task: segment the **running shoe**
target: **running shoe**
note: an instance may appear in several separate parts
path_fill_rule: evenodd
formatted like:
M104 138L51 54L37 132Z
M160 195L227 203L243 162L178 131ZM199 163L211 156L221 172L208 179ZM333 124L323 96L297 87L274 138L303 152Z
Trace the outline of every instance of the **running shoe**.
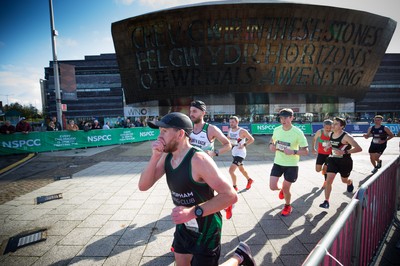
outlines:
M281 214L283 216L287 216L291 214L292 210L292 206L290 205L285 205L285 206L282 211Z
M250 178L251 179L248 179L247 183L246 190L249 190L250 189L253 182L254 181Z
M279 199L284 199L284 194L282 189L281 189L278 196L279 196Z
M351 192L349 193L353 192L354 188L353 182L349 185L347 185L347 192Z
M226 219L231 219L232 215L232 205L230 206L229 207L225 209L226 213Z
M326 199L322 204L319 205L319 207L327 209L329 208L329 203Z
M235 184L233 187L235 190L236 191L238 191L238 188Z
M377 169L381 168L382 164L382 160L379 160L376 167Z
M255 266L256 264L254 259L251 253L250 247L244 242L240 242L236 250L235 249L235 253L238 257L242 258L242 262L238 265L251 266Z
M373 174L375 174L378 170L378 168L376 167L370 172Z

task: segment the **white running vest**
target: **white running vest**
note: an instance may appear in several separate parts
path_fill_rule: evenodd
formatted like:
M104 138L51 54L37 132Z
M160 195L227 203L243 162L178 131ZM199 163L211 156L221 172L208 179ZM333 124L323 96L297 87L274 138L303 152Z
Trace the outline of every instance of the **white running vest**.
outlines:
M214 150L214 142L212 142L209 140L207 132L208 132L209 123L205 123L201 131L197 133L192 132L190 135L190 144L201 149L205 151L206 150Z
M244 158L245 158L247 153L246 148L247 147L244 147L241 149L238 148L238 144L244 144L246 139L241 139L240 136L240 131L243 129L239 127L237 131L232 131L232 129L229 129L228 134L228 138L230 141L232 145L232 156L238 156Z

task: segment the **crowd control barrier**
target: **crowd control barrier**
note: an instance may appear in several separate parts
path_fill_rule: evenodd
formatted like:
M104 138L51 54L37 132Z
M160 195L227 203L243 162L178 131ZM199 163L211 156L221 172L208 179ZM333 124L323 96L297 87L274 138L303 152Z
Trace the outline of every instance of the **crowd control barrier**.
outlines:
M304 262L302 266L329 265L349 265L360 266L369 265L373 260L386 234L394 220L398 204L400 173L400 156L384 167L377 173L370 177L358 190L351 201L333 224L329 230L312 251Z
M35 132L31 132L27 134L17 133L6 135L0 135L0 155L27 153L33 153L51 151L67 150L69 149L93 147L138 142L150 140L155 140L159 134L159 129L152 129L148 127L139 127L137 128L119 128L107 130L73 131L57 131Z

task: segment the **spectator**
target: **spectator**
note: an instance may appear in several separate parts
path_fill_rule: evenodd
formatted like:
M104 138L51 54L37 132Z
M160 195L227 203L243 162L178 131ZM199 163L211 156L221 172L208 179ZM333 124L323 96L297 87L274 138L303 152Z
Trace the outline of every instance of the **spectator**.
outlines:
M8 119L6 122L5 120L5 124L0 127L0 133L3 134L10 134L15 133L16 129L11 123Z
M128 117L125 121L125 123L124 127L127 128L131 128L135 127L135 126Z
M74 120L71 119L66 127L66 130L73 131L78 131L79 129L78 125L75 124Z
M134 121L134 126L137 127L143 127L144 126L140 119L141 118L136 118L135 123Z
M56 127L54 122L52 121L51 120L47 126L47 131L58 131L58 128Z
M32 131L31 125L27 122L25 117L21 117L19 121L16 126L16 132L20 132L26 134L27 134L31 131Z
M92 128L92 124L88 122L85 122L83 128L84 131L87 132L91 130Z
M81 120L83 121L80 121L78 126L79 128L79 130L84 130L85 125L85 121Z
M94 122L91 128L92 129L102 129L102 127L98 121L99 120L94 120Z
M120 121L116 121L115 126L114 124L114 128L119 128L123 127Z
M110 129L109 122L108 121L103 125L103 129L107 129L105 130Z
M62 129L61 124L57 121L57 117L55 115L54 117L53 115L52 120L54 124L56 129L55 131L61 131Z

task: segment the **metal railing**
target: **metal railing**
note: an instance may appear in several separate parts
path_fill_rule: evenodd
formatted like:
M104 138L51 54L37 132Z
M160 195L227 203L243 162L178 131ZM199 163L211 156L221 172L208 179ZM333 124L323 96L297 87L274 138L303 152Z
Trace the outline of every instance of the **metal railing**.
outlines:
M398 203L400 175L400 157L398 157L376 174L370 177L358 190L351 201L344 210L325 235L311 252L304 262L303 266L328 265L367 265L371 262L394 218Z

